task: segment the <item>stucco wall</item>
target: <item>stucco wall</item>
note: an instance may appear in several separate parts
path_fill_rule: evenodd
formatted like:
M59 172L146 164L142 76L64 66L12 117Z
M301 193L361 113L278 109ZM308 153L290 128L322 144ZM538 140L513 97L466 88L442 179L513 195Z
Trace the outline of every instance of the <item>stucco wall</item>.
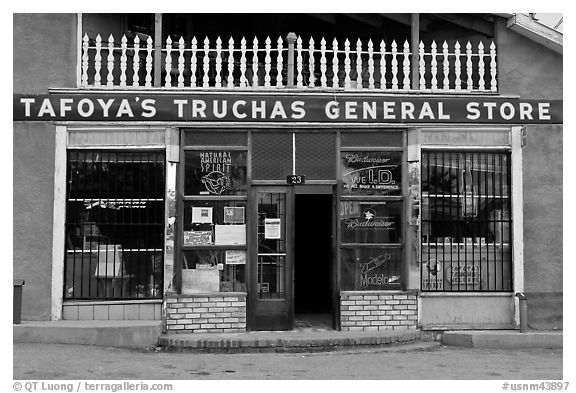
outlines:
M561 124L551 126L526 126L527 144L523 149L524 225L524 289L528 295L529 323L533 328L548 329L562 327L562 275L563 257L562 229L563 215L562 201L563 183L563 128ZM499 26L498 41L498 54L499 89L502 94L518 95L522 98L531 99L563 99L563 67L561 55L516 33L508 31L502 22Z
M13 53L13 72L14 93L47 93L48 88L55 87L76 87L77 49L77 14L13 14L13 44L15 49Z
M14 122L13 177L13 277L24 279L22 314L22 320L50 320L51 288L53 196L54 174L54 126L47 123Z
M518 95L523 98L530 99L562 99L563 93L562 81L563 73L562 55L555 52L513 31L507 29L505 22L501 21L497 26L498 80L499 93L505 95Z
M23 291L22 320L46 320L50 318L51 290L53 196L54 174L54 140L55 128L51 123L13 122L13 278L23 278L26 282ZM13 94L46 94L50 87L76 87L76 42L77 18L75 14L13 14L13 25Z

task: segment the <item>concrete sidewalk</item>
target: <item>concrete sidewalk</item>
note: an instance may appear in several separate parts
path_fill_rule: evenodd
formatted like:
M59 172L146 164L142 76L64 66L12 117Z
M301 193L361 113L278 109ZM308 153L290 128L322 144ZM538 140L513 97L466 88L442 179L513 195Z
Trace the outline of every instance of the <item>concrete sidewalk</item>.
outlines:
M382 347L401 344L440 341L445 345L460 346L474 348L522 349L537 348L562 348L563 340L562 331L534 331L521 333L517 330L475 330L436 332L413 329L372 331L336 331L328 329L302 328L290 331L267 331L232 333L163 334L161 321L52 321L24 322L19 325L13 325L13 343L77 344L97 346L143 349L159 347L166 351L182 352L232 353L255 352L315 352Z
M13 324L13 343L20 343L74 344L104 346L127 348L146 348L155 346L162 331L162 321L143 320L111 321L83 321L61 320L59 321L23 321L20 325Z
M531 331L522 333L518 330L470 330L468 331L447 331L442 334L441 342L446 345L452 345L477 348L488 348L509 349L513 348L517 349L540 348L559 349L563 348L563 331Z

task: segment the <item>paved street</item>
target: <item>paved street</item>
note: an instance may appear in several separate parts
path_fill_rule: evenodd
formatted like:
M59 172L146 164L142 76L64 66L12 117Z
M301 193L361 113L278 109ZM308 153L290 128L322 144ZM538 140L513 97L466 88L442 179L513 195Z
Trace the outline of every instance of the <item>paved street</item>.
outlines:
M13 351L14 364L13 375L15 380L30 379L108 379L112 380L135 379L147 380L164 379L172 380L207 379L303 379L428 380L518 380L522 379L541 380L562 379L562 351L542 349L519 350L477 349L457 347L433 346L430 342L397 347L340 352L301 354L206 354L150 352L76 345L38 344L14 344Z

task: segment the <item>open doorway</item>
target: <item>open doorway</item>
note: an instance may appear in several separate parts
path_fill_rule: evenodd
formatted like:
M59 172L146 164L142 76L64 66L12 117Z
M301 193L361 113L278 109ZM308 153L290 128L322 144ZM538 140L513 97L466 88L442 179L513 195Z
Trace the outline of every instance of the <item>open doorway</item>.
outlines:
M332 194L295 194L294 243L294 298L295 328L323 328L332 329L332 290L331 286L332 268L332 223L333 219L332 204Z

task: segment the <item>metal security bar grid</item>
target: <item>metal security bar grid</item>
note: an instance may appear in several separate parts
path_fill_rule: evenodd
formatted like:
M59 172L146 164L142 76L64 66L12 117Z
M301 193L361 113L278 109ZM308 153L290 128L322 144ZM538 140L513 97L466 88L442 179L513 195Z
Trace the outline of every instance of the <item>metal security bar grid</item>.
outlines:
M165 163L164 152L95 151L68 151L67 176L66 228L64 291L64 298L82 300L156 298L162 298L163 265Z
M512 282L511 183L510 154L503 152L472 152L422 151L422 237L421 290L426 291L512 291Z

